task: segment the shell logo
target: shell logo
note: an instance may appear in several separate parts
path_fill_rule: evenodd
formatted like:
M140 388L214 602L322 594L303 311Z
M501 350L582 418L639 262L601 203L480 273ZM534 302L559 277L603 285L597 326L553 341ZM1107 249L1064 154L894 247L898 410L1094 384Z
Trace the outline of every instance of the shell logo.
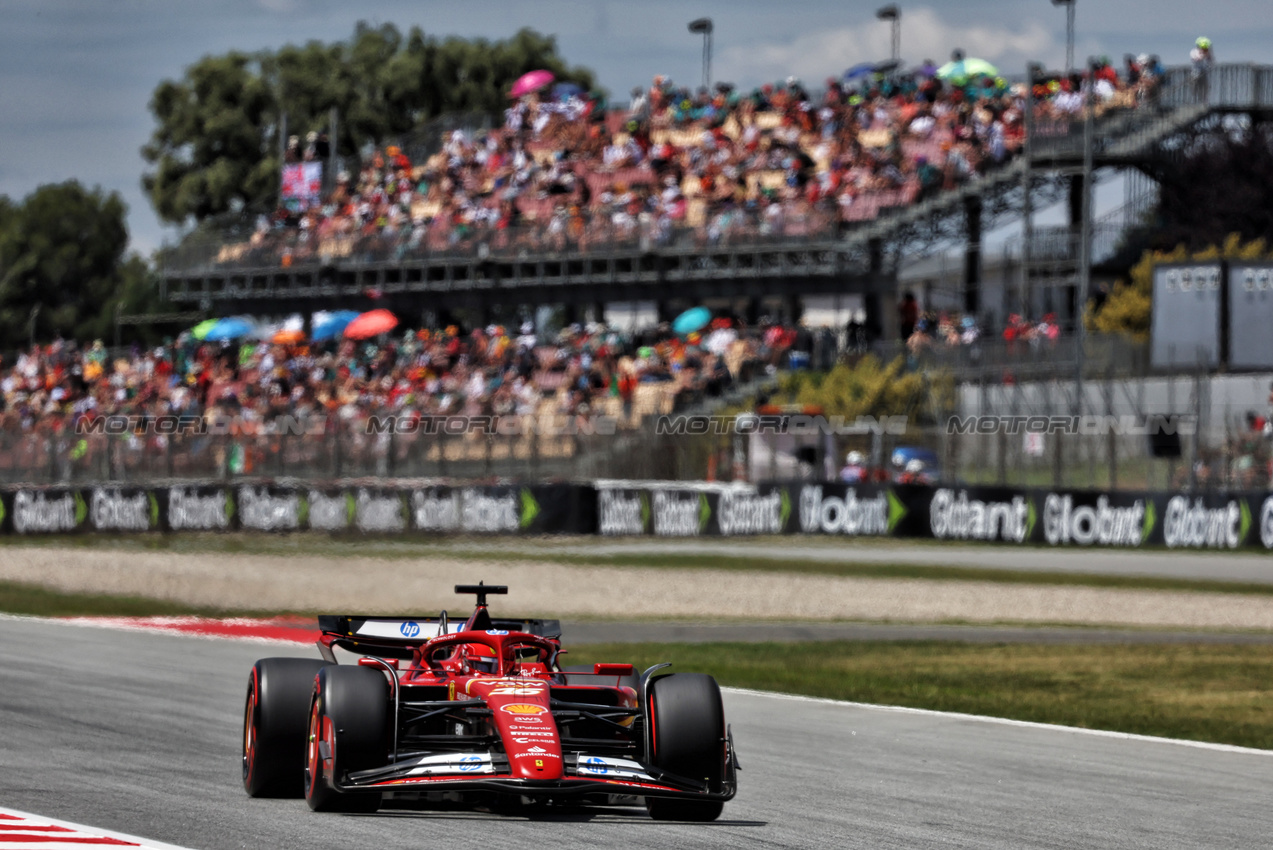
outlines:
M531 716L546 713L547 709L541 706L530 704L511 704L501 707L500 710L511 715L518 716Z

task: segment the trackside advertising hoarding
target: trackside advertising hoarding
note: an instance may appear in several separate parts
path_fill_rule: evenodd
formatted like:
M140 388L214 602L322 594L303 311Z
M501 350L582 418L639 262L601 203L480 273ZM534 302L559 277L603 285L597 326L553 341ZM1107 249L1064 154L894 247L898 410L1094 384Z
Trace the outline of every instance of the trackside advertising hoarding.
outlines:
M28 535L100 532L260 531L265 532L358 532L370 534L431 533L504 533L513 534L594 533L596 529L596 491L589 486L566 485L480 486L423 486L419 487L283 485L271 483L215 484L194 483L168 486L19 487L0 490L0 533Z
M909 514L905 502L891 488L875 485L847 485L835 482L802 484L766 483L758 485L684 484L653 482L597 482L597 532L604 536L647 535L674 537L771 535L776 534L838 534L852 536L880 536L900 533L902 520Z
M748 485L700 484L696 485L650 482L599 482L596 486L596 531L603 536L651 535L667 537L730 536L784 533L789 530L794 503L786 487L758 489Z
M313 532L375 534L587 534L664 537L790 535L917 538L1076 547L1206 549L1273 548L1273 493L1179 493L796 482L743 484L601 481L589 484L392 486L372 484L193 483L161 486L105 485L74 487L13 487L0 489L0 533L16 535L206 531Z
M715 484L663 484L656 482L597 482L597 532L603 535L730 536L757 534L820 534L859 537L879 536L1073 547L1142 547L1234 549L1247 546L1273 549L1273 494L1187 494L1123 491L1057 490L985 487L766 482L753 487Z

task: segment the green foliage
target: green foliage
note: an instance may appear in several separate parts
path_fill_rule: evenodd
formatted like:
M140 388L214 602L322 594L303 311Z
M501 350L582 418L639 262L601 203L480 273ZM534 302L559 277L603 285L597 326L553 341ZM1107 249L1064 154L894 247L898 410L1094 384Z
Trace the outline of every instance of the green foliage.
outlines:
M335 109L339 117L338 154L355 155L367 145L383 145L442 115L457 112L499 113L508 103L507 91L523 73L541 68L589 89L595 84L591 70L570 67L558 56L555 39L524 28L508 40L435 38L414 26L405 37L392 23L374 27L360 21L349 41L330 44L314 41L250 55L239 52L205 57L188 68L180 81L166 80L158 86L149 105L157 125L141 155L154 168L143 175L143 184L159 217L177 225L271 205L278 189L280 136L285 115L288 136L328 130L330 110Z
M125 223L126 207L118 193L103 194L100 189L88 190L75 181L39 187L18 206L0 196L0 349L24 345L30 334L33 314L35 338L47 339L58 333L84 340L106 335L111 330L117 305L130 312L144 311L157 299L154 279L144 261L135 256L124 258L128 237Z
M898 357L886 365L873 355L867 355L853 364L839 363L827 373L796 372L785 379L777 402L820 407L827 415L838 415L850 419L860 416L920 415L947 407L953 398L953 382L948 374L913 371L907 371L903 358Z
M142 182L160 219L181 224L189 217L200 219L246 205L276 189L278 182L277 140L263 130L277 109L270 91L255 69L255 61L244 53L234 53L221 57L206 57L188 68L183 82L164 81L156 90L149 105L159 125L141 153L156 169L143 175Z
M571 647L570 663L631 662L639 669L664 661L673 661L673 671L709 672L725 685L872 703L976 714L1039 722L1263 748L1273 747L1273 717L1267 707L1273 694L1266 672L1273 646L1232 644L1055 645L1044 643L988 645L918 641L829 641L808 643L598 644Z
M1087 329L1100 333L1125 334L1142 341L1147 339L1150 329L1152 284L1154 269L1159 264L1193 261L1273 259L1273 255L1262 238L1244 242L1239 234L1229 234L1221 246L1212 245L1192 253L1182 244L1171 251L1146 251L1129 272L1129 280L1117 282L1112 292L1098 310L1089 304L1085 318Z
M1151 247L1166 251L1181 244L1194 251L1222 243L1229 234L1238 234L1241 241L1273 237L1273 122L1258 119L1235 118L1231 120L1204 122L1183 135L1174 156L1161 158L1148 169L1160 188Z

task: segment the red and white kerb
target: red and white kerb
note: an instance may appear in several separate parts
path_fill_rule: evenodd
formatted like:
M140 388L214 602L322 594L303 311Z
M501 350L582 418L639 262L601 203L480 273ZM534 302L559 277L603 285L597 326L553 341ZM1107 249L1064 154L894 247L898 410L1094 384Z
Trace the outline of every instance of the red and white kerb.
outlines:
M0 808L0 850L55 850L59 848L128 847L150 850L184 850L173 845L115 832L44 817L16 810Z

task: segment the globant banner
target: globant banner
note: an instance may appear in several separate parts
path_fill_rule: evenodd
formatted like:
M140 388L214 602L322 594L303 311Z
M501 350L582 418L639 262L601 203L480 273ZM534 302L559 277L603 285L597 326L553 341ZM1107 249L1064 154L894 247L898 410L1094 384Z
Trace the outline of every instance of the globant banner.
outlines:
M686 485L626 482L616 484L599 483L596 488L596 531L604 536L651 535L666 537L729 536L785 533L788 529L793 508L790 494L784 487L758 491L754 487L713 484Z
M192 484L158 487L125 486L22 488L0 490L0 533L28 535L98 532L262 531L267 532L359 532L371 534L395 534L415 532L538 534L596 532L596 493L592 487L578 485L381 487L338 487L262 484Z
M1181 494L1122 491L1049 490L985 486L943 486L767 482L755 486L710 484L689 485L636 482L597 483L597 532L603 535L646 535L679 537L772 534L815 534L993 542L1069 547L1137 547L1152 545L1171 548L1232 549L1253 546L1273 550L1273 494Z
M710 484L686 485L637 482L601 482L596 488L597 531L604 536L646 535L670 537L729 536L824 533L854 535L891 535L907 512L905 506L888 488L875 485L850 486L841 484L762 484L758 486Z
M220 484L194 483L168 486L108 485L76 487L14 487L0 490L0 533L19 535L206 531L314 532L375 534L586 534L669 537L783 535L822 535L975 541L1067 547L1206 549L1273 548L1273 493L1179 493L871 484L766 482L756 485L743 484L601 481L594 484L364 486L257 483Z

